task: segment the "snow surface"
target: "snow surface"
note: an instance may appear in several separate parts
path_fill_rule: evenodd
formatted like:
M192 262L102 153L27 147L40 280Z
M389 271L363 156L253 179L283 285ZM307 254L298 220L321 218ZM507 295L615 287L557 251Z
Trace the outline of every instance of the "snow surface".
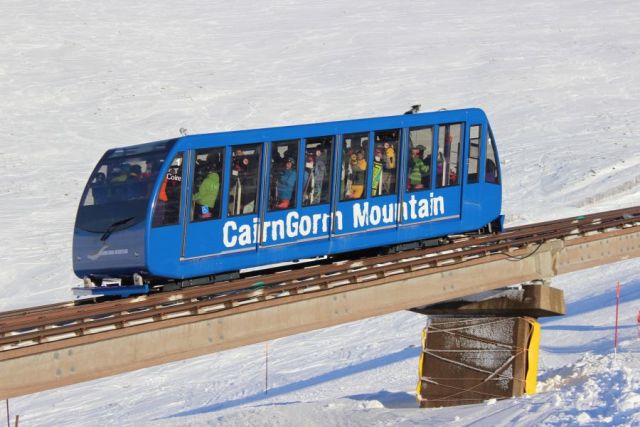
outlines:
M70 286L78 283L71 270L71 237L75 211L84 183L100 155L108 148L177 136L181 126L195 133L396 114L419 102L424 111L478 106L488 113L499 147L504 176L504 209L509 225L640 205L640 4L636 0L511 2L507 1L337 1L307 2L300 0L245 1L67 1L3 0L0 18L0 167L3 179L0 195L1 244L0 249L0 310L68 300ZM455 408L420 410L415 403L419 343L424 317L402 312L269 342L269 392L264 394L265 344L259 344L10 400L11 415L20 414L21 426L84 425L299 425L303 426L414 425L496 426L519 425L640 425L640 339L634 317L640 309L640 261L634 260L556 278L553 283L567 292L568 316L543 321L538 395ZM618 356L612 355L615 281L623 283Z

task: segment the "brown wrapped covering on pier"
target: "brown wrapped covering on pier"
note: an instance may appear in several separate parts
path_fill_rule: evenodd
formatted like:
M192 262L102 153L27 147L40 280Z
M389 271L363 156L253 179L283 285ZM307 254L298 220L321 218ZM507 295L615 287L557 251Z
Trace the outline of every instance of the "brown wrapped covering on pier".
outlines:
M432 318L423 332L423 351L420 358L417 399L421 407L438 407L477 403L491 399L503 399L535 392L539 341L539 325L533 318L525 317L437 317Z

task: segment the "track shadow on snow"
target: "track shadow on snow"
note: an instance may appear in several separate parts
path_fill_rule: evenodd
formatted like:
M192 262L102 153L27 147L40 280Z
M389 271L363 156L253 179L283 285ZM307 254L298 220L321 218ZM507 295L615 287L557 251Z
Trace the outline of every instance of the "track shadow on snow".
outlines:
M421 351L420 347L413 346L394 353L389 354L322 374L311 378L295 382L270 389L266 396L263 391L252 395L176 413L165 418L181 417L214 412L247 404L254 403L321 384L382 367L403 361L409 359L413 359L417 358ZM378 400L385 404L378 396L380 393L372 395L372 400ZM360 396L353 396L350 398L362 400L364 395ZM384 401L385 396L381 396Z

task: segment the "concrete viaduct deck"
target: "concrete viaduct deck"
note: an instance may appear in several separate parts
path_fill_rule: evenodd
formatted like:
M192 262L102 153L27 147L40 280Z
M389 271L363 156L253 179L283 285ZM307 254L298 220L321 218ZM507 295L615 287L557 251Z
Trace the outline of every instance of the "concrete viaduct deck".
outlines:
M551 240L505 253L499 253L401 273L387 277L381 276L368 281L351 283L308 294L293 294L283 298L261 301L195 316L163 320L160 326L152 323L38 344L35 349L27 347L0 352L0 400L49 389L233 348L285 336L462 297L515 284L538 280L548 280L557 275L640 256L640 226L632 226Z

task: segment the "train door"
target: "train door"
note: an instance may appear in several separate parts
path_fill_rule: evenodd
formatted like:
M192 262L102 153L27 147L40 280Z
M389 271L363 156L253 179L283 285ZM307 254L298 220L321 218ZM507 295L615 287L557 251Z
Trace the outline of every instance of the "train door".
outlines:
M183 257L188 258L221 253L225 251L223 236L223 211L222 206L223 194L229 174L225 174L225 166L228 162L224 147L218 147L190 151L190 162L187 190L188 196L186 200L185 233L183 253Z
M185 197L183 173L186 168L185 154L181 152L175 155L162 178L161 186L154 204L152 218L152 227L150 231L149 243L147 245L148 259L160 268L155 269L159 275L165 274L170 275L175 274L181 255L183 230L182 221L185 214L183 208Z
M266 183L261 228L260 244L264 247L271 247L285 245L295 242L325 239L328 238L331 227L330 203L331 187L331 171L334 142L334 136L277 141L270 144Z
M378 130L373 133L373 139L371 161L371 178L369 203L365 218L371 229L393 229L398 227L398 217L397 213L400 189L399 176L398 172L401 149L403 142L403 129L397 128L393 129Z
M221 205L227 211L223 213L224 222L221 228L222 247L224 252L243 252L256 251L259 239L260 227L259 206L262 183L262 168L263 148L264 144L247 144L231 146L230 155L227 155L228 163L226 167L228 178L223 195L227 201ZM231 270L234 266L229 266Z
M325 240L329 238L332 226L331 203L332 173L335 144L335 137L331 135L307 138L302 141L302 148L300 152L300 165L298 169L299 183L299 196L296 201L299 206L296 212L288 215L287 228L293 228L287 231L297 236L297 241Z
M300 149L301 143L299 139L290 139L268 143L269 153L266 170L264 196L266 202L263 205L262 219L260 233L260 246L275 246L287 244L297 240L301 235L300 225L301 221L300 214L298 210L300 201L299 192L300 170L305 168L300 163Z
M340 163L337 169L338 191L335 198L334 227L334 234L343 235L375 230L389 229L397 227L398 183L398 156L402 138L402 129L390 129L371 132L362 132L343 135L340 150Z
M409 225L423 223L435 223L446 220L459 219L461 206L460 161L463 148L464 128L463 123L453 123L440 125L409 128L409 133L405 171L406 185L403 197L403 207L400 220L402 224Z
M371 179L368 172L370 160L370 142L372 133L367 131L342 135L340 151L340 163L336 169L337 191L334 202L333 235L343 235L364 232L369 226L367 197Z
M463 196L462 200L463 220L466 222L476 223L480 221L482 198L482 184L480 178L480 167L481 149L485 146L484 142L486 139L486 128L480 123L475 123L471 122L468 126L469 144L465 154L466 162L466 179L464 182Z

